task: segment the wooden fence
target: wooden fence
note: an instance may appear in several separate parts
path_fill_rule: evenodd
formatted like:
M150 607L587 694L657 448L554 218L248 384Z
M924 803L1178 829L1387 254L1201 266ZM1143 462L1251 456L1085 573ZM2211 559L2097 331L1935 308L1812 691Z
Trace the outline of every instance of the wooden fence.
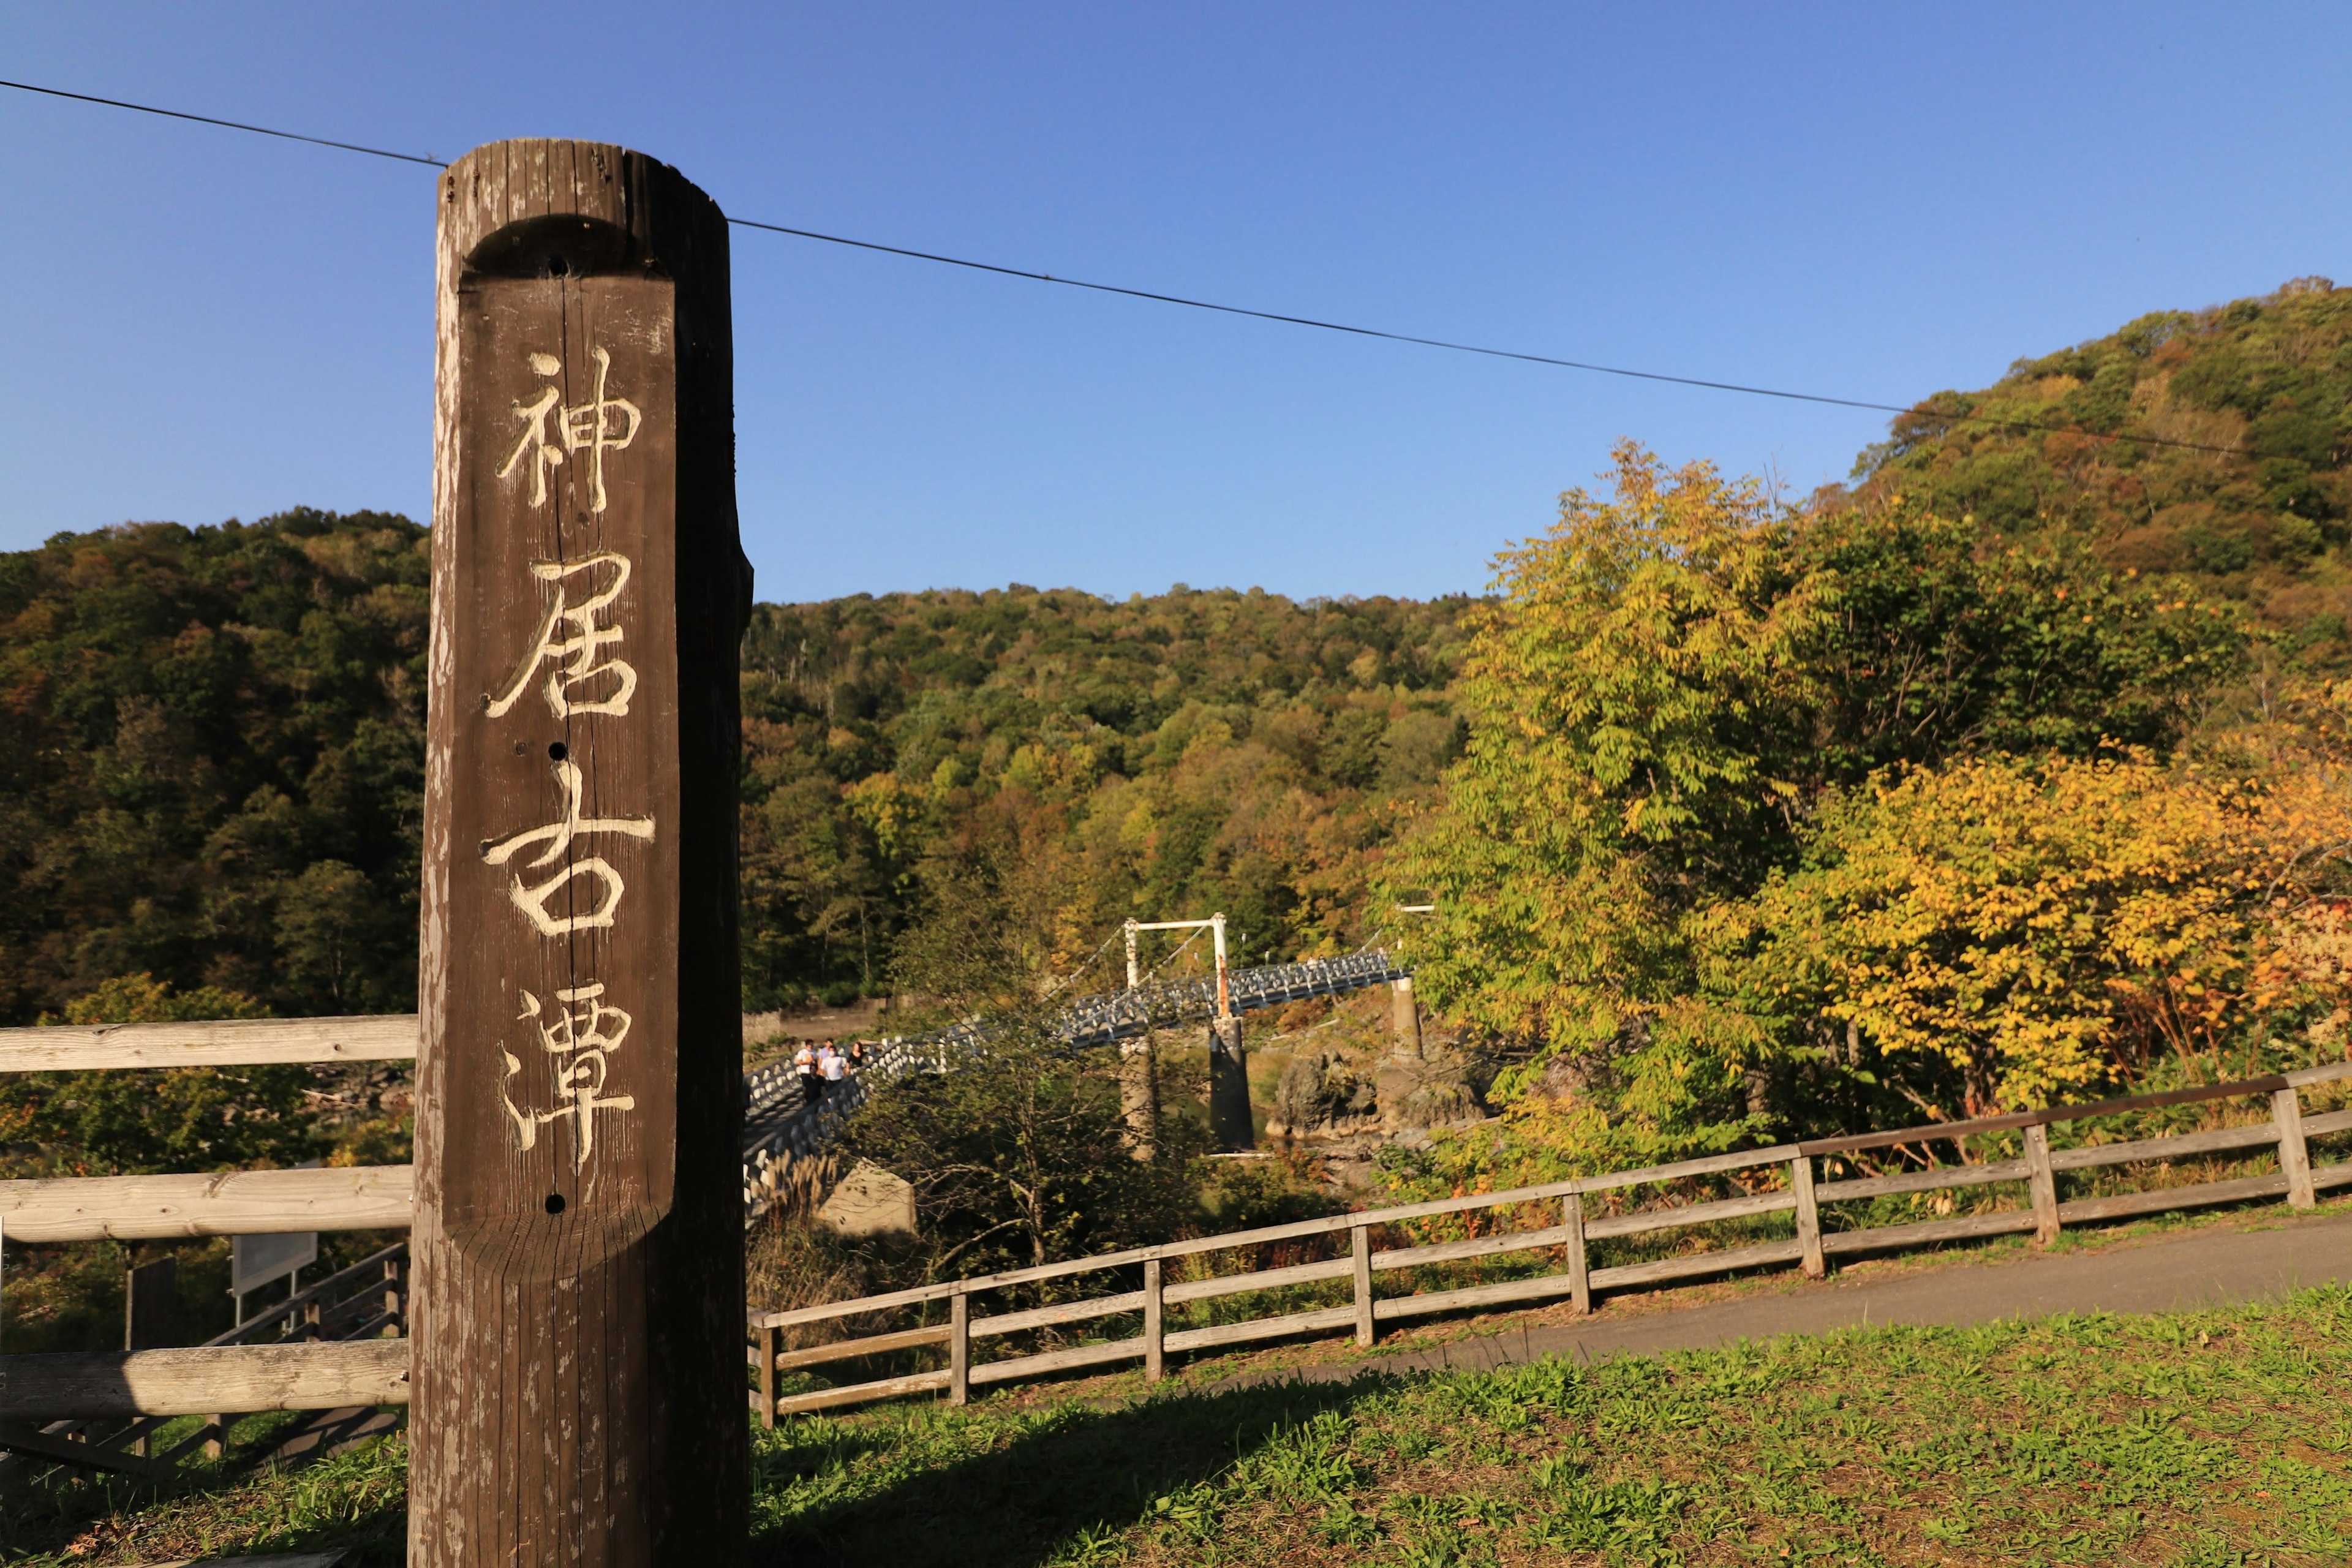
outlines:
M202 1346L129 1352L0 1355L0 1447L28 1457L122 1470L145 1469L219 1437L214 1423L152 1459L132 1451L167 1419L226 1412L328 1410L407 1403L410 1352L405 1332L405 1243L354 1265ZM406 1165L169 1175L0 1181L0 1243L182 1237L289 1232L406 1229L411 1222L413 1173ZM0 1029L0 1072L182 1068L409 1058L416 1054L416 1019L400 1016ZM109 1435L93 1424L129 1422Z
M751 1318L751 1404L771 1425L777 1416L935 1390L961 1404L973 1388L1139 1361L1149 1380L1162 1377L1168 1355L1297 1336L1352 1332L1358 1345L1372 1345L1382 1324L1433 1314L1565 1300L1589 1312L1596 1293L1791 1263L1818 1279L1830 1258L2027 1232L2050 1241L2066 1226L2274 1196L2308 1209L2318 1191L2352 1184L2352 1161L2313 1168L2306 1141L2352 1129L2352 1109L2305 1117L2298 1090L2352 1078L2350 1061L2235 1083L1887 1131L1823 1139L1500 1192L1407 1205L1209 1237ZM2277 1152L2273 1173L2061 1202L2060 1173L2266 1148ZM2084 1119L2251 1096L2268 1101L2264 1121L2170 1136L2053 1149L2048 1129ZM1824 1228L1823 1206L2002 1183L2023 1184L2027 1206L1916 1223ZM1590 1243L1791 1213L1793 1237L1591 1268ZM1373 1282L1391 1271L1558 1249L1557 1271L1483 1284L1381 1296ZM1171 1331L1169 1308L1341 1279L1350 1284L1345 1303ZM931 1347L944 1351L945 1366L796 1394L779 1393L779 1373ZM1285 1266L1171 1279L1170 1265L1214 1264L1215 1255L1344 1235L1345 1254ZM1816 1173L1815 1162L1949 1141L1958 1145L1961 1163L1832 1180ZM979 1356L985 1342L1122 1317L1139 1320L1139 1332L990 1360ZM1532 1212L1538 1225L1422 1245L1375 1246L1377 1231L1453 1216L1523 1219ZM850 1318L877 1319L914 1310L928 1320L911 1327L789 1348L786 1334ZM1006 1310L975 1311L982 1300L1018 1290L1049 1296L1075 1285L1102 1292ZM2018 1157L1969 1163L1968 1141L2016 1131L2023 1150ZM1707 1177L1760 1189L1689 1202L1689 1186Z
M2352 1183L2352 1162L2313 1169L2306 1140L2352 1130L2352 1110L2305 1117L2297 1090L2352 1077L2347 1062L2239 1083L1748 1151L1639 1170L1219 1235L751 1319L752 1405L765 1417L932 1390L961 1402L974 1387L1138 1360L1157 1379L1168 1355L1298 1335L1349 1332L1369 1346L1382 1324L1426 1315L1565 1299L1589 1311L1595 1293L1790 1263L1817 1277L1830 1257L2031 1231L2048 1240L2063 1226L2278 1195L2306 1208L2319 1191ZM76 1421L145 1421L224 1410L314 1410L406 1403L409 1373L406 1340L320 1337L318 1342L215 1342L180 1350L0 1357L0 1447ZM409 1166L0 1182L0 1238L25 1243L406 1228L413 1205ZM408 1058L416 1049L414 1018L347 1018L0 1030L0 1072ZM2057 1176L2107 1166L2266 1148L2277 1152L2273 1173L2060 1202ZM2086 1118L2252 1096L2267 1097L2266 1120L2161 1138L2052 1149L2048 1128ZM2028 1206L1918 1223L1824 1229L1822 1206L2001 1183L2024 1184ZM1792 1213L1792 1237L1591 1268L1590 1243ZM1373 1281L1399 1270L1538 1252L1558 1248L1559 1268L1531 1277L1382 1297ZM1336 1280L1351 1282L1345 1303L1194 1327L1168 1327L1168 1309ZM779 1394L779 1373L926 1347L940 1347L946 1366L798 1394ZM1816 1173L1817 1160L1958 1141L1962 1163L1839 1180ZM1168 1277L1216 1256L1346 1235L1345 1255L1230 1274ZM1534 1210L1543 1224L1421 1245L1375 1246L1378 1232L1450 1215L1521 1218ZM1136 1334L986 1360L983 1342L1125 1316L1140 1320ZM797 1348L783 1342L791 1330L912 1310L948 1320ZM1048 1294L1124 1272L1135 1287L987 1313L974 1306L1033 1286ZM2015 1131L2023 1146L2018 1157L1968 1163L1965 1140ZM1710 1177L1744 1188L1735 1195L1691 1202L1691 1184ZM404 1327L404 1309L364 1331L381 1335ZM308 1292L280 1313L320 1300Z

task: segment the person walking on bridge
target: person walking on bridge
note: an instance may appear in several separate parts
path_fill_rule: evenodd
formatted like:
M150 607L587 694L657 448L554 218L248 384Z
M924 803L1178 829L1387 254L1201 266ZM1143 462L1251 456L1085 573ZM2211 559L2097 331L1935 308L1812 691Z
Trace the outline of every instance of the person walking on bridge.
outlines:
M833 1042L826 1041L820 1054L819 1065L824 1083L824 1092L831 1093L845 1076L846 1059L835 1047Z
M803 1040L793 1058L804 1105L814 1104L822 1092L822 1081L818 1075L817 1053L810 1041Z

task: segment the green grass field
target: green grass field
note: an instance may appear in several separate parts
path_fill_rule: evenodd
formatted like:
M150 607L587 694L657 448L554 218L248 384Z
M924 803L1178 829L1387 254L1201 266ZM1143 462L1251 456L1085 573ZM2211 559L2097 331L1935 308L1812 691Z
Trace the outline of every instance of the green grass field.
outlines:
M2352 1557L2352 1289L2331 1286L2272 1304L2158 1318L2075 1317L1964 1330L1893 1329L1578 1367L1554 1361L1488 1373L1151 1397L1118 1405L902 1405L755 1434L754 1528L776 1562L835 1564L1270 1563L1437 1565L1495 1563L2342 1563ZM223 1492L87 1508L79 1518L9 1526L8 1560L48 1564L152 1562L197 1547L285 1550L351 1542L369 1563L396 1563L404 1452L396 1442Z

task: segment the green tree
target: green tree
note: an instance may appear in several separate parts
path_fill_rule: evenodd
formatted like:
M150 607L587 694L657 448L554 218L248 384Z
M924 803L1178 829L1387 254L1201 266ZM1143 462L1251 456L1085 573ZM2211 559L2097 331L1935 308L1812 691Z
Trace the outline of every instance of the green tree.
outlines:
M301 1066L254 1066L243 1068L37 1073L0 1078L0 1142L36 1147L39 1166L68 1174L120 1174L234 1169L292 1164L325 1151L306 1105L312 1076ZM111 979L43 1024L133 1024L268 1016L268 1011L252 997L212 986L176 993L169 984L142 973Z

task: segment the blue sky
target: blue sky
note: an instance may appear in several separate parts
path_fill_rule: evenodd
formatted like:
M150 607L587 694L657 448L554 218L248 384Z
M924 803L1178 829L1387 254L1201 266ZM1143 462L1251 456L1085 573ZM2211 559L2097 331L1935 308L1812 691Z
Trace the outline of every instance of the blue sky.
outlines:
M1136 5L120 5L11 7L0 75L446 157L503 135L575 135L625 142L675 163L733 215L1266 309L1637 367L1895 403L1994 378L2011 360L2101 334L2137 314L2254 294L2313 271L2352 281L2352 10L2333 6ZM1122 595L1185 581L1309 595L1478 590L1496 548L1548 524L1559 489L1591 480L1621 435L1803 490L1845 473L1883 417L1472 358L1061 289L737 230L734 255L740 506L762 599L1021 582ZM428 169L0 91L0 163L16 237L0 266L0 549L126 520L247 520L289 506L429 510L432 179Z

